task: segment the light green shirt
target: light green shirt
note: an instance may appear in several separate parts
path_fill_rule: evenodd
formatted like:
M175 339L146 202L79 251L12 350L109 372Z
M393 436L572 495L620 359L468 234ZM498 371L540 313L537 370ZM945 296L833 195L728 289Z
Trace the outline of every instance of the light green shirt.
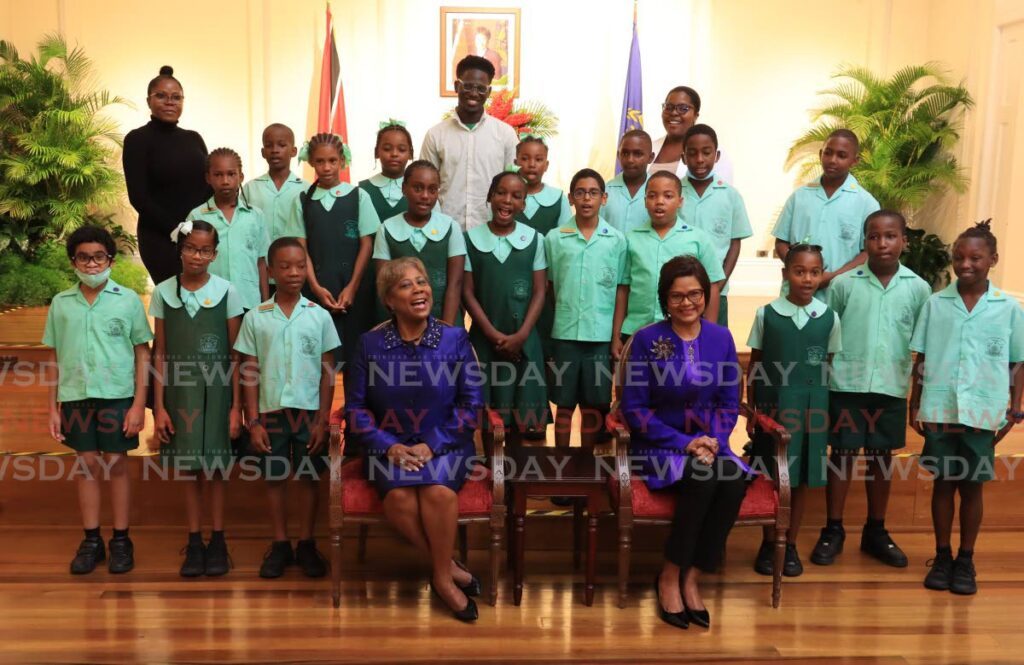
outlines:
M646 191L646 179L635 194L631 196L621 174L607 182L606 188L607 194L607 201L601 209L601 216L614 228L624 234L641 225L649 218L645 203Z
M573 216L567 224L553 229L546 235L545 242L549 269L548 278L553 284L555 299L555 309L552 338L579 341L607 342L611 340L616 290L625 275L627 244L623 235L602 218L588 241L583 238Z
M879 210L879 203L863 188L851 173L842 186L834 192L831 198L827 198L819 181L800 187L788 198L772 232L773 237L792 244L806 241L822 247L825 271L835 271L853 259L863 248L863 228L866 218L870 213Z
M471 243L478 251L485 253L492 253L499 263L504 263L511 253L513 249L520 250L526 249L533 240L537 233L535 229L517 221L514 228L510 234L503 236L496 236L487 224L474 227L467 232L467 242ZM533 265L534 271L547 269L547 264L543 239L537 242ZM472 272L470 257L467 252L465 263L465 272Z
M375 234L380 226L381 222L373 205L369 194L362 189L358 189L358 232L361 237ZM348 196L356 187L349 183L343 182L331 188L317 187L311 196L309 205L313 205L317 202L327 211L331 210L338 198ZM297 199L295 204L298 208L300 217L302 219L301 200Z
M214 226L218 234L217 256L208 267L209 272L224 278L233 284L238 291L244 308L251 309L260 303L260 288L258 260L264 258L268 244L263 214L258 208L246 206L240 197L231 221L229 223L212 198L207 203L192 210L188 216L188 220L203 220Z
M684 203L681 213L682 218L689 224L707 232L713 239L719 262L723 264L733 239L743 239L752 236L752 230L743 199L737 190L717 175L713 175L712 180L702 196L698 196L689 178L682 178ZM722 295L728 294L728 282L722 288Z
M396 205L401 199L403 195L402 188L404 177L400 177L396 179L389 178L380 173L372 176L368 179L369 183L378 189L385 200L392 206Z
M269 172L246 183L242 189L245 199L253 206L262 211L267 229L267 246L279 237L290 237L305 238L305 231L301 211L296 205L300 194L308 189L310 184L297 175L293 173L283 182L281 188L277 188Z
M451 235L448 245L448 258L466 255L465 240L462 232L452 218L440 212L433 211L429 220L423 227L414 227L405 220L404 213L396 215L384 221L375 239L372 259L388 260L392 259L385 232L398 242L409 241L417 251L421 251L428 241L441 242L451 228Z
M259 365L259 412L264 413L290 408L319 411L319 391L322 372L322 355L342 345L334 324L327 310L301 296L290 317L286 317L274 299L268 300L246 314L234 347L237 352L256 357Z
M153 338L141 300L136 293L109 279L90 306L77 285L54 296L47 314L42 344L55 349L58 368L58 401L63 403L87 399L120 399L133 397L135 393L135 346L149 342Z
M567 197L563 191L553 186L545 185L540 191L534 194L527 194L525 203L524 214L527 218L532 219L540 207L549 207L555 204L556 201L561 200L560 212L559 217L557 222L557 226L565 225L572 216L571 208Z
M811 319L822 317L829 307L824 303L812 297L810 304L801 307L793 303L784 297L779 297L767 305L758 308L747 342L748 346L753 349L761 349L763 345L764 329L764 313L765 307L771 307L777 314L791 319L798 330L802 330ZM842 351L842 328L839 316L835 316L833 326L829 336L827 353L834 354Z
M191 291L183 286L180 288L181 298L179 299L177 278L170 278L157 285L151 297L149 313L153 318L165 319L165 308L178 309L184 306L189 317L194 318L201 308L211 308L216 306L227 296L227 319L241 316L244 312L237 290L226 280L216 275L210 274L208 282L196 291Z
M726 279L721 262L718 258L712 237L703 231L679 220L662 239L646 219L645 223L626 234L628 246L626 268L622 283L630 286L626 317L622 326L622 333L629 334L663 317L657 295L661 266L671 259L683 255L693 256L699 260L707 272L711 283Z
M919 417L922 422L937 423L956 423L991 431L998 430L1005 422L1005 413L1009 400L1009 363L1024 361L1024 313L1015 298L1007 294L990 282L986 292L969 313L954 283L930 297L922 309L910 345L911 350L925 354L923 386Z
M907 397L912 363L909 345L919 313L931 294L929 285L903 264L885 287L865 264L836 278L828 292L828 304L842 320L842 351L833 358L830 388L834 391L883 394L901 398Z

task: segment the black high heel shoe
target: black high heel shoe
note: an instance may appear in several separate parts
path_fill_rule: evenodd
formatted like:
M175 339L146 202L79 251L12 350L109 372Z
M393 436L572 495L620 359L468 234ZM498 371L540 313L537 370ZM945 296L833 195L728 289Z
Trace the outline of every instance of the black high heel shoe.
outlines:
M660 590L659 588L660 574L654 578L654 586L656 594L657 609L659 618L666 623L674 627L682 629L687 629L689 624L686 611L678 612L669 612L665 610L660 601Z
M453 561L456 566L465 572L470 573L471 577L470 582L465 585L461 585L456 582L456 586L468 597L472 597L479 596L482 592L482 586L479 578L472 574L464 564L454 558Z
M467 605L461 610L456 610L449 608L451 610L453 617L465 623L470 623L476 621L479 615L477 606L473 598L467 596ZM430 586L431 592L443 603L447 606L449 606L431 582Z
M703 610L695 610L685 606L685 600L684 602L684 612L689 622L704 628L710 628L710 616L709 612L706 608Z

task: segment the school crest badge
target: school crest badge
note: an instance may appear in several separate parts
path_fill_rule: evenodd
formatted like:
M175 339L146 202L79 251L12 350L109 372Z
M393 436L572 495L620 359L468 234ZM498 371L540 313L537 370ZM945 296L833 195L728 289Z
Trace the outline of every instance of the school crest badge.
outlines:
M826 357L826 352L824 348L820 346L808 346L806 353L806 363L812 366L820 366L824 361Z
M995 337L989 337L985 343L985 354L991 358L998 358L1004 355L1005 341L1003 338Z
M597 281L600 286L606 288L611 288L615 286L615 270L609 266L601 267Z
M845 241L852 241L856 239L857 235L857 230L855 225L847 223L840 223L840 238Z
M515 279L511 285L511 291L513 298L520 300L524 300L528 298L530 289L529 290L529 285L525 279Z
M198 341L198 352L204 354L210 354L210 355L218 353L220 349L220 338L214 334L203 334Z
M716 235L720 237L726 236L729 230L729 225L728 220L721 218L714 221L712 227L712 232Z
M110 337L124 337L126 334L127 326L124 320L119 318L112 318L107 321L105 328L106 334Z
M314 337L307 335L302 335L300 341L300 348L303 355L308 356L317 356L317 347L316 340Z
M348 220L345 224L345 237L349 239L359 239L358 226L358 222L355 220Z
M899 316L899 323L905 328L912 328L914 325L914 310L909 306L905 306Z

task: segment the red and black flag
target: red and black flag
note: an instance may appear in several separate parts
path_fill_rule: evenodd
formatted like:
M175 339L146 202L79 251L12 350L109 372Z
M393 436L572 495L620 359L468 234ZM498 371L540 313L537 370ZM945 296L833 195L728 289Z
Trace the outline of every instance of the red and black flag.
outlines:
M347 144L347 128L343 87L340 72L340 62L334 36L331 10L329 3L326 8L326 32L321 65L321 74L319 94L317 131L337 134ZM339 174L342 182L350 182L348 164Z

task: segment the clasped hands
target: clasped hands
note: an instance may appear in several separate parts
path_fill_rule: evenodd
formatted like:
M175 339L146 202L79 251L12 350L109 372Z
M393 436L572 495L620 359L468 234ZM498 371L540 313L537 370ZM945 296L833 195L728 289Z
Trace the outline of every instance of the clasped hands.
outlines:
M420 443L410 446L402 444L394 444L388 450L386 456L391 463L399 466L402 470L415 471L419 471L429 460L433 458L433 452L426 443Z
M718 441L714 438L705 435L695 438L686 446L685 451L696 460L706 465L710 465L716 457L719 449Z

